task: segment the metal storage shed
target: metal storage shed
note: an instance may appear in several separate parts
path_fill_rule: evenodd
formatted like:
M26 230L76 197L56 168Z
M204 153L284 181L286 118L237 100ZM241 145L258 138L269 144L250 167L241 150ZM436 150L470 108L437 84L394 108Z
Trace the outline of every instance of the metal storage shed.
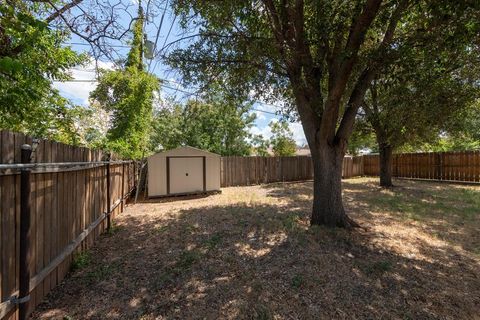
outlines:
M148 197L159 197L173 195L179 195L208 192L220 190L220 155L198 149L192 147L186 146L163 152L158 153L148 157Z

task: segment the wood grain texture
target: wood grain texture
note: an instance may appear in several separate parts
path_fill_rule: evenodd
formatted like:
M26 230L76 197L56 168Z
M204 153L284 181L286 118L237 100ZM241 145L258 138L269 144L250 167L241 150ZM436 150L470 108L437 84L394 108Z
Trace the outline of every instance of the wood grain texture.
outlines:
M106 201L105 167L101 166L73 171L42 173L32 174L30 199L32 214L31 228L33 241L30 252L31 288L30 312L44 299L45 295L63 279L69 270L71 262L75 254L90 247L104 229ZM8 298L18 293L19 264L20 188L19 173L0 174L0 319L18 319L17 307L9 302ZM102 151L71 146L46 140L40 140L35 155L34 162L43 163L102 161ZM0 131L0 163L20 163L20 146L25 143L32 144L32 138L19 133ZM115 188L112 192L111 203L121 203L124 196L134 188L135 177L132 163L112 165L112 174ZM120 214L125 206L116 206L115 214ZM124 175L122 171L123 166L126 168Z
M392 171L394 177L405 178L459 182L480 182L480 151L459 151L461 152L419 153L395 154L392 161L393 165ZM364 174L370 176L378 176L380 169L378 155L364 155L363 160Z
M311 158L307 156L277 157L257 157L259 156L247 157L230 156L228 157L222 157L220 169L222 187L235 186L242 186L277 182L300 181L309 180L313 179L313 166ZM361 157L345 157L343 161L343 171L342 176L346 178L364 175L364 158ZM366 160L365 165L370 167L370 162Z

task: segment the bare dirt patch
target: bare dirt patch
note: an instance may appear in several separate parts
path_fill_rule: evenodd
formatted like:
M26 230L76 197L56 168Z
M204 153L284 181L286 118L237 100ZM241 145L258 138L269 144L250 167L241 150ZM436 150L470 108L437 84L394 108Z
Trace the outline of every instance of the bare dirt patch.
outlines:
M78 268L50 294L34 315L37 319L315 319L323 318L367 319L480 319L480 188L423 182L396 181L397 187L387 190L378 189L376 179L363 178L343 181L346 210L366 228L352 231L309 226L312 183L302 183L226 188L222 194L196 199L178 199L172 202L150 201L131 206L117 219L115 232L102 238L86 257L82 256Z

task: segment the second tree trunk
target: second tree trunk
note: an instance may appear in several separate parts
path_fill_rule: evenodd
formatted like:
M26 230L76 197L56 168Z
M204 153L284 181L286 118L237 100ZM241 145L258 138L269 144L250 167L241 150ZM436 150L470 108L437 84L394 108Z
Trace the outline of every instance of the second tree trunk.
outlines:
M380 186L385 187L389 187L393 186L392 181L392 159L393 149L391 145L385 144L379 144L380 154L379 158L380 166Z

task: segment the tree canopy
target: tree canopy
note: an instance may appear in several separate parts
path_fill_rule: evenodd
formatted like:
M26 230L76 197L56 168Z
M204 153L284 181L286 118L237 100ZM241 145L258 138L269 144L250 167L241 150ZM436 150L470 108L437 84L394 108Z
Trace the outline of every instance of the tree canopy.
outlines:
M143 13L140 8L138 18L134 24L131 48L123 69L117 70L103 70L100 75L97 88L91 94L92 103L99 103L101 107L112 114L111 124L107 134L107 147L124 157L136 159L143 157L148 151L148 146L152 125L153 105L159 89L159 79L145 71L143 60Z
M480 150L480 120L480 100L477 100L465 108L456 112L449 120L439 134L431 139L414 143L407 143L403 146L399 148L398 152L413 152L417 151L434 152L456 151L475 150Z
M419 50L414 50L414 58L406 59L381 73L372 83L362 106L366 119L374 129L380 142L397 148L407 143L413 144L416 142L428 140L438 135L441 130L453 129L453 125L459 122L456 118L478 98L480 93L479 78L476 66L468 60L473 58L477 60L480 56L478 49L466 48L467 44L463 44L461 50L468 51L467 57L460 55L454 55L452 45L448 49L450 58L443 61L439 55ZM444 51L440 53L445 57L448 53Z
M265 138L262 134L260 134L252 136L251 142L252 148L252 154L256 156L261 156L265 157L270 155L269 154L268 150L270 146L270 140Z
M275 156L294 156L297 148L295 140L293 138L293 134L289 128L287 122L283 121L280 122L271 122L269 125L271 129L272 133L272 137L270 138L270 142L273 152Z
M62 42L68 38L68 33L50 28L45 22L38 17L42 9L41 5L33 6L21 1L9 1L0 3L0 114L0 127L16 131L20 131L41 137L46 137L65 142L76 143L78 138L76 134L74 123L77 107L61 96L52 86L52 80L70 80L68 69L85 61L85 56L80 55L67 46L63 46Z
M248 140L251 136L249 130L255 119L255 114L249 113L250 106L231 99L218 93L199 100L189 100L183 105L178 104L158 110L155 115L154 130L152 137L153 149L171 149L183 145L188 145L226 156L242 156L249 155L251 147Z
M184 26L199 31L191 45L174 51L169 57L171 65L181 70L187 82L204 84L219 77L230 87L242 94L270 98L284 97L293 112L299 116L310 148L314 165L314 199L311 223L333 226L348 227L356 225L345 213L341 197L341 165L357 114L370 84L382 69L395 64L408 48L435 43L453 44L459 39L464 40L476 27L478 20L478 1L438 1L380 0L350 1L262 0L248 2L231 0L222 1L204 0L191 1L175 0L173 7L181 16Z

